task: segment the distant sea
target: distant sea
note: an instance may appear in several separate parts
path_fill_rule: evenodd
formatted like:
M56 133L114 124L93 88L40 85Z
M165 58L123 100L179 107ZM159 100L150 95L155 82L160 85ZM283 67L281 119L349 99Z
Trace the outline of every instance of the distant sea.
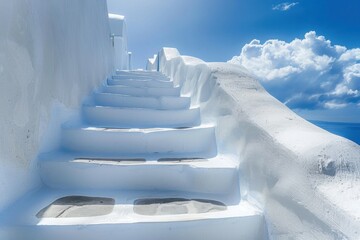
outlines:
M353 141L360 145L360 123L346 123L334 122L314 121L309 121L312 123L334 134L344 137Z

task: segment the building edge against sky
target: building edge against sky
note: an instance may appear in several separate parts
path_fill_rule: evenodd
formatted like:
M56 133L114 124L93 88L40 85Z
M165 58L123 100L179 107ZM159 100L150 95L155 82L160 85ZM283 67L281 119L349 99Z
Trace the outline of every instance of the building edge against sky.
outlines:
M128 50L127 38L126 31L126 23L125 16L110 13L108 14L109 18L110 27L112 43L114 50L114 66L115 70L131 69L131 54Z

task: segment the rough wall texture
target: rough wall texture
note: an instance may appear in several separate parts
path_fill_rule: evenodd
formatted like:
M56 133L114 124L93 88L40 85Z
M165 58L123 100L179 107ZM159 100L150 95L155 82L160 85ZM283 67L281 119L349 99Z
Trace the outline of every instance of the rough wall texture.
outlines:
M217 131L218 152L236 155L239 161L240 179L240 190L242 199L258 204L264 211L268 224L271 239L360 239L360 212L358 207L360 196L360 149L359 145L321 129L301 118L269 94L249 72L240 66L227 63L207 63L193 57L181 56L177 50L165 48L159 54L160 59L155 59L154 64L148 64L149 69L156 69L158 62L160 70L182 85L182 93L192 97L192 104L202 106L202 121L216 123Z
M9 1L0 1L0 134L0 209L10 203L25 192L38 185L35 172L34 162L44 135L48 127L54 104L62 105L66 109L77 108L83 99L99 82L104 80L112 71L113 60L106 1L98 0L13 0Z

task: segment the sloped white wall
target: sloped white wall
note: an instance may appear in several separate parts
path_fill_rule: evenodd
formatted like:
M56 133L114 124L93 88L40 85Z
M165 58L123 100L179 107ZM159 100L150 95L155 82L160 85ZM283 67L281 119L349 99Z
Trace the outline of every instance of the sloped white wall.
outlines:
M159 54L160 70L182 86L182 93L192 97L192 104L202 106L202 121L216 123L218 149L220 153L234 154L238 157L240 173L240 189L242 199L258 204L264 209L271 239L360 239L359 203L360 195L360 146L348 140L325 131L301 118L269 94L247 70L237 65L226 63L208 63L193 57L181 56L176 49L164 48ZM149 64L149 70L154 69L157 64Z
M106 1L94 0L12 0L10 1L0 1L0 144L0 210L18 197L39 184L35 171L34 160L39 150L40 143L49 125L50 117L56 104L65 109L77 108L85 96L111 73L113 66L112 48Z

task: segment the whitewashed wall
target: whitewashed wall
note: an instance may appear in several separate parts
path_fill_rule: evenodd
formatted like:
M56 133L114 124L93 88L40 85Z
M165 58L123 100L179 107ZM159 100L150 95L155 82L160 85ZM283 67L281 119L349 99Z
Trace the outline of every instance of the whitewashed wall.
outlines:
M129 58L127 42L126 24L125 17L120 15L114 14L109 14L109 18L111 34L113 38L114 63L115 70L128 70L130 66L129 65Z
M359 206L360 192L360 146L348 140L330 133L317 127L303 119L269 94L247 70L239 66L228 63L207 63L194 57L182 56L176 49L164 48L159 54L159 69L182 86L182 94L191 96L193 105L200 105L202 109L202 122L217 123L217 133L218 152L236 155L239 161L241 198L259 205L264 209L271 239L360 239L360 210ZM148 70L157 69L157 61L149 61Z
M112 48L106 1L98 0L15 0L7 1L0 1L0 170L0 209L39 184L35 168L35 159L42 141L46 143L45 149L53 139L44 139L45 133L51 136L48 131L51 115L54 122L61 122L62 111L78 108L83 98L112 72L113 68Z

